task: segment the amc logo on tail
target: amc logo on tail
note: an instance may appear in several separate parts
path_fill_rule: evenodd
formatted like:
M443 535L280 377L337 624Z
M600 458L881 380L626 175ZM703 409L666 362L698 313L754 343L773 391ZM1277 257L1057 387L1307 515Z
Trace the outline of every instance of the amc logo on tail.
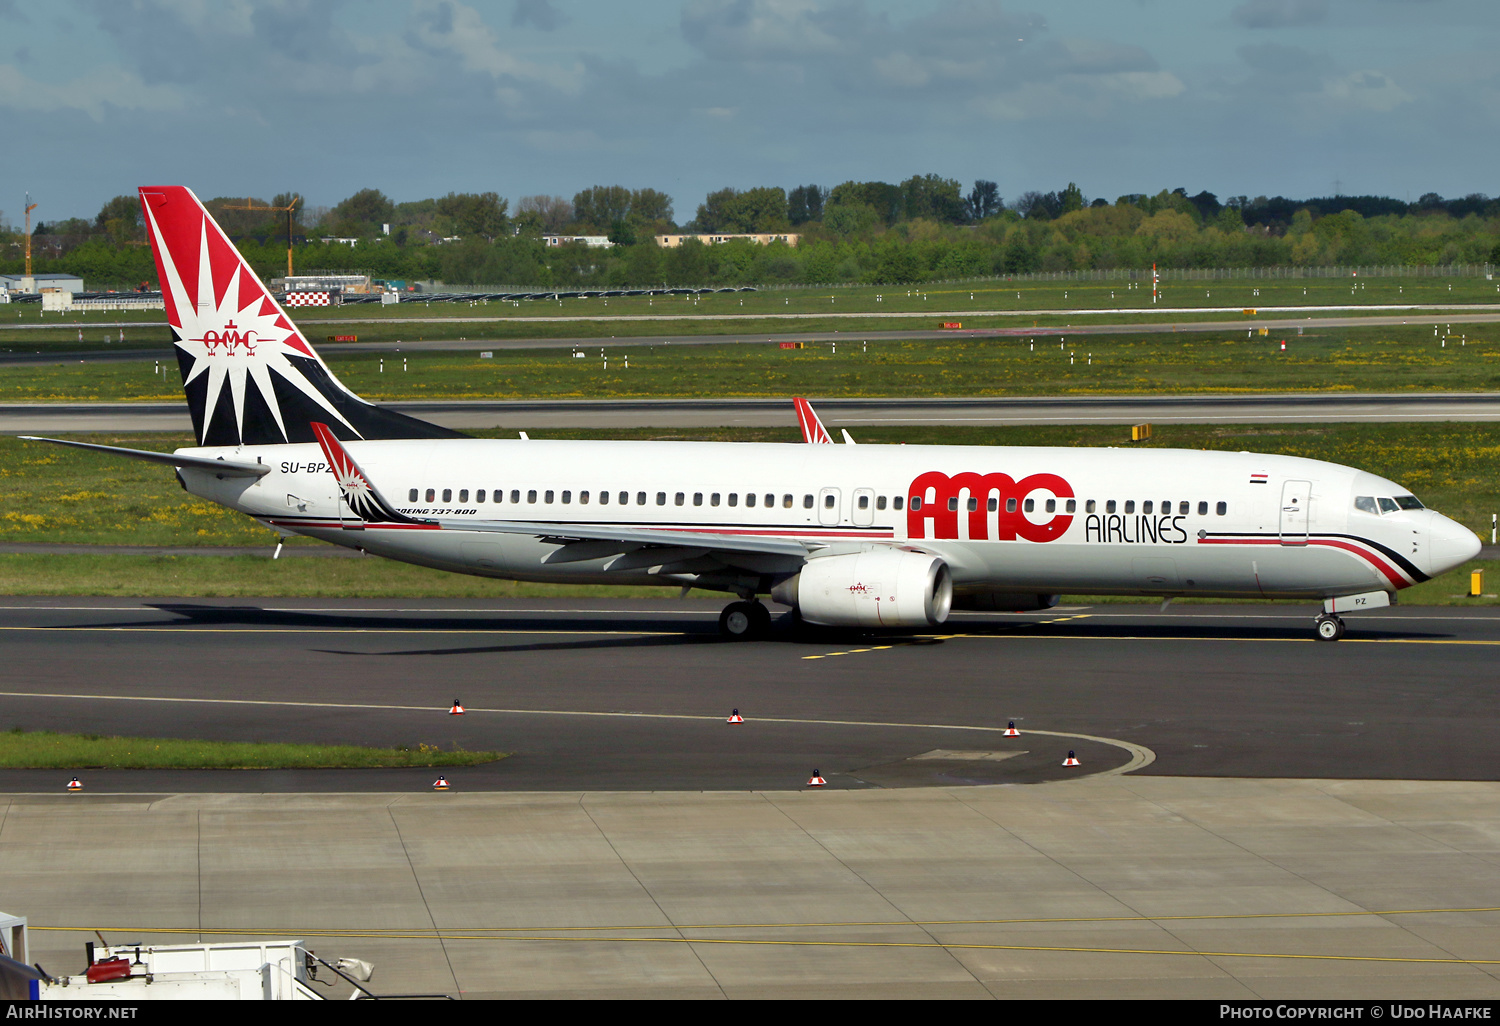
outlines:
M953 476L931 471L917 477L909 488L907 536L911 539L959 539L959 517L968 517L967 537L972 540L1049 542L1065 534L1074 517L1062 511L1065 501L1075 496L1070 484L1054 474L1035 474L1017 481L1004 473L961 473ZM1026 499L1033 499L1033 508L1029 515L1026 509ZM995 518L996 529L992 539L990 533L991 518ZM1046 502L1053 499L1056 509L1047 512ZM993 498L996 509L989 509Z

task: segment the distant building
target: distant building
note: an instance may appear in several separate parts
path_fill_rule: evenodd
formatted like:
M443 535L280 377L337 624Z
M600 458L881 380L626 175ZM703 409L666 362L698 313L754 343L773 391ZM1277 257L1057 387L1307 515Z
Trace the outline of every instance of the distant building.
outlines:
M557 246L580 243L592 248L609 248L616 244L609 240L607 236L578 236L556 235L543 235L542 240L546 246Z
M26 292L39 292L53 290L65 291L75 293L85 291L83 278L74 275L57 273L33 274L29 287L24 276L14 274L0 275L0 287L7 291Z
M742 239L763 245L778 241L793 247L797 246L800 235L795 233L750 233L742 234L720 233L705 233L703 234L676 234L655 236L657 244L664 248L674 248L680 246L686 239L696 239L705 245L709 245Z
M288 292L297 291L339 291L357 294L365 294L376 290L371 288L372 278L368 275L330 273L322 274L301 275L271 279L270 284L271 289Z

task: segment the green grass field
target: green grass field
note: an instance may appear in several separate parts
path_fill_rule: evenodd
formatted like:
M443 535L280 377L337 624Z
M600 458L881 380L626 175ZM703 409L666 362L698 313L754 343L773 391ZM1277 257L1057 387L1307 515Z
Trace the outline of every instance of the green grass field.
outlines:
M1301 391L1482 391L1500 388L1500 325L1471 326L1451 333L1424 326L1283 331L1264 337L1246 333L1116 335L863 341L857 334L838 342L811 343L803 350L783 350L773 344L641 345L600 350L580 346L581 359L567 349L493 350L489 359L476 352L346 355L330 348L324 359L350 389L370 400L679 397L1063 395ZM177 365L148 361L12 365L0 371L0 402L182 401Z
M0 769L283 769L396 768L470 766L504 759L506 752L447 750L421 742L397 748L385 749L360 746L190 740L185 739L124 737L32 731L17 727L0 734Z

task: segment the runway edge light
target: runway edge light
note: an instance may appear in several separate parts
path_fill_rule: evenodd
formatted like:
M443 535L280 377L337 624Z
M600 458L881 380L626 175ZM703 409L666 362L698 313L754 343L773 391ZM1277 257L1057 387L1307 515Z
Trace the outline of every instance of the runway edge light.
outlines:
M735 708L726 722L730 724L740 724L744 723L744 719L737 708Z
M66 786L67 791L72 792L77 792L82 790L83 786L78 776L73 776Z
M446 791L450 789L450 785L444 776L440 775L432 786L434 791Z
M1068 753L1067 757L1062 764L1065 767L1074 767L1081 766L1080 760L1079 762L1074 751L1070 750Z
M825 785L826 781L820 774L819 770L815 768L811 776L808 781L806 786L811 787L820 787Z
M465 711L459 699L455 698L449 712L450 715L464 715Z
M1014 721L1009 721L1006 729L1002 735L1006 737L1016 737L1020 736L1020 733L1016 726Z

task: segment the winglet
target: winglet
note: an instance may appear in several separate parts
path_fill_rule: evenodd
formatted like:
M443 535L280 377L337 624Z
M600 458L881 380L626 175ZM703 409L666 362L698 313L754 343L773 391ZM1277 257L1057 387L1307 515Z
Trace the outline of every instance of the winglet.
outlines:
M832 444L832 439L828 432L808 401L801 397L794 397L794 405L797 417L806 443L819 444Z
M364 521L413 524L424 523L400 513L385 499L326 424L312 421L311 427L326 457L344 498L352 511Z

